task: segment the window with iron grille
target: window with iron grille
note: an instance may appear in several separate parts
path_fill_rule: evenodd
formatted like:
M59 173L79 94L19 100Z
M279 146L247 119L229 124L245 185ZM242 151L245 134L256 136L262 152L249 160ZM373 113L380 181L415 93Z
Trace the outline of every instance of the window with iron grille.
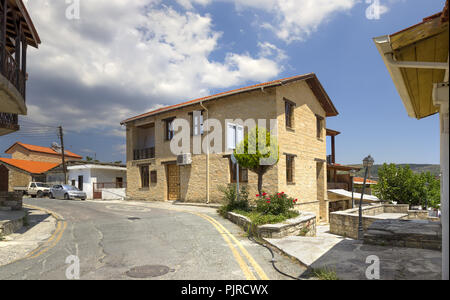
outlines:
M143 166L140 166L141 184L141 188L148 188L149 186L149 166L147 165Z
M290 129L293 129L294 127L294 113L295 103L285 99L285 111L286 127Z
M286 155L286 177L287 183L293 183L295 182L294 178L295 164L295 156L293 155Z
M164 120L165 124L165 139L167 140L171 140L174 136L173 122L175 118L170 118L172 119L168 119Z

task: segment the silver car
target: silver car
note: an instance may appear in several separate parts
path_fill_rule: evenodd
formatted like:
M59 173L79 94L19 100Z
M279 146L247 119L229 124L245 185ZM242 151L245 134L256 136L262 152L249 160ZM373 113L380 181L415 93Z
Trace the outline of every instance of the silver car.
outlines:
M77 199L86 200L87 197L86 193L78 189L77 187L69 185L54 185L50 190L49 194L51 199L66 199L64 200Z

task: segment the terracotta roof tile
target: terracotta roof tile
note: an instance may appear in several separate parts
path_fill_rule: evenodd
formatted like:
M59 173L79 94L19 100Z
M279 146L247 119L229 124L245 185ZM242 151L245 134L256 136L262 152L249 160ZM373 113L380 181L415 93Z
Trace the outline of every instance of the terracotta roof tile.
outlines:
M0 158L0 162L2 162L17 168L33 174L40 174L45 172L59 165L60 164L54 163L40 162L24 160L11 159L7 158Z
M22 142L16 142L16 143L5 151L5 153L9 153L8 152L15 144L19 145L25 148L30 151L35 152L45 153L50 154L57 155L61 156L61 154L52 149L53 148L39 146L21 143ZM65 150L65 156L81 159L82 157L76 154L69 151Z
M160 108L143 114L132 117L121 122L122 124L142 118L171 110L191 104L223 97L237 93L242 92L246 92L254 90L259 88L272 86L281 84L297 80L305 80L312 79L317 81L318 85L320 85L319 81L314 73L309 73L307 74L294 76L262 83L244 87L204 97L173 105ZM326 101L329 101L329 103L321 103L328 106L325 108L331 110L330 115L336 115L338 114L336 109L326 94L326 96ZM320 92L325 94L325 92L321 86L317 88L321 91Z
M363 184L364 180L364 178L360 177L354 177L354 183L359 184ZM367 179L366 182L366 184L377 184L378 182L373 180Z

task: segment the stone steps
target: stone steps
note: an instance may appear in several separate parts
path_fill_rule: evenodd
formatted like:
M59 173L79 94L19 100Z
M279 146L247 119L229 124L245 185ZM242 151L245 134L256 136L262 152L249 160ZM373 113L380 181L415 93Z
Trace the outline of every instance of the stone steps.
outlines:
M442 250L442 228L440 222L434 222L426 220L377 220L370 225L364 236L364 243L367 244L384 246L399 247L415 248L435 250Z

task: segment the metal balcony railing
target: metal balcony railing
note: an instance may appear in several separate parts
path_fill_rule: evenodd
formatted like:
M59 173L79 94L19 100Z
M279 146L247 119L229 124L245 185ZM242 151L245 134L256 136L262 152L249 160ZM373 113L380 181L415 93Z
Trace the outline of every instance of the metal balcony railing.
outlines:
M13 84L25 100L26 85L26 81L25 77L23 73L17 66L17 64L13 56L7 51L3 51L2 47L0 46L0 61L0 72L7 80Z
M18 116L17 114L7 113L0 113L0 128L4 128L13 130L17 130L19 129L18 120Z
M135 149L133 152L133 160L138 160L155 158L155 148L153 147L149 148L141 149Z

